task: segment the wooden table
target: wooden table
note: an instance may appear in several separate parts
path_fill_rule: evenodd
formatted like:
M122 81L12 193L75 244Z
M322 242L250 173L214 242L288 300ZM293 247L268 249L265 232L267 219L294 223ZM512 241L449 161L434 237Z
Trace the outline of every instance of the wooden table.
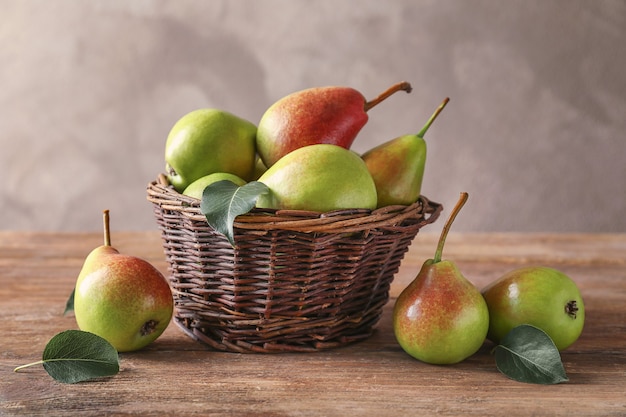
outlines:
M242 415L267 416L350 415L371 416L394 415L508 415L626 416L626 234L583 235L513 234L460 234L452 232L447 241L443 258L455 260L467 277L480 288L515 266L538 264L555 267L570 275L579 285L586 303L587 321L581 339L561 354L570 382L547 386L520 383L510 380L497 371L489 342L475 355L460 364L449 366L431 366L410 358L397 344L391 329L391 307L394 299L416 274L425 259L433 256L438 234L421 232L416 238L391 289L391 299L374 334L369 340L341 348L315 353L285 354L240 354L215 352L191 340L172 324L158 340L143 351L121 354L121 372L113 377L71 385L55 382L40 365L15 374L15 366L39 360L47 341L59 331L77 328L73 317L61 314L86 254L102 242L99 233L73 234L24 233L0 231L0 415L65 416L139 415L143 416ZM157 232L130 233L113 231L113 245L123 252L146 258L165 273L166 267Z

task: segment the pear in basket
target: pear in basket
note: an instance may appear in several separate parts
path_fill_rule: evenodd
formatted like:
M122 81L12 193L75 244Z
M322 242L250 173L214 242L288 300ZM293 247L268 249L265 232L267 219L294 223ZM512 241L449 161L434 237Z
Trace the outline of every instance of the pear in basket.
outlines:
M270 167L258 180L269 188L270 192L259 197L256 206L262 208L305 210L323 212L341 209L375 209L377 204L376 186L363 160L354 152L337 145L325 144L315 144L299 148L287 154Z
M349 149L359 132L368 121L368 111L391 95L399 91L410 92L412 88L408 82L401 82L392 86L372 100L367 101L360 92L350 87L336 86L315 87L294 92L278 100L267 109L259 122L257 137L257 150L265 166L270 167L282 157L294 150L312 144L324 143L337 145Z
M376 183L378 196L378 208L390 205L411 205L420 197L425 167L427 151L427 146L423 137L435 119L450 99L446 98L436 110L419 133L403 135L382 144L365 152L362 156Z
M187 114L177 121L171 130L167 138L165 150L166 172L169 181L177 191L182 193L191 183L200 178L215 172L231 173L247 181L253 178L256 161L256 126L252 123L237 116L221 110L213 109L198 109Z

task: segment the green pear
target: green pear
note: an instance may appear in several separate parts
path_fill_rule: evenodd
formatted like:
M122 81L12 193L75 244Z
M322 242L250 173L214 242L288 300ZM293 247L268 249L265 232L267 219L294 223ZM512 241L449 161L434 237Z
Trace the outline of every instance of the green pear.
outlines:
M157 339L169 325L173 312L173 298L169 285L164 277L153 265L142 259L128 255L120 254L110 243L108 211L104 211L105 244L91 251L85 260L76 283L74 297L74 312L77 324L81 330L93 333L105 339L120 352L132 351L140 349Z
M416 277L401 293L394 304L393 315L393 329L397 340L403 350L413 357L424 362L434 364L451 364L459 362L474 354L482 345L485 340L489 324L489 316L486 303L478 289L463 276L454 262L441 259L444 243L451 224L468 197L467 193L462 193L460 198L442 232L434 258L425 261Z
M564 350L576 341L582 332L585 319L585 310L580 291L574 281L564 273L552 268L540 266L533 266L512 270L484 288L482 292L488 306L490 315L490 325L487 337L497 344L511 330L521 324L528 324L540 328L549 335L559 350Z
M378 199L378 208L390 205L411 205L420 197L424 173L427 153L427 146L423 137L435 119L448 102L448 97L440 105L419 133L403 135L375 147L365 152L362 156L376 184Z
M232 182L239 186L243 185L247 182L237 176L233 174L227 173L213 173L200 178L196 180L187 187L185 189L182 194L201 200L202 198L204 189L209 185L213 183L218 181L227 180Z
M283 157L266 171L258 180L269 188L270 192L260 196L256 203L257 207L264 208L304 210L323 212L341 209L350 209L355 208L372 209L376 207L376 189L372 178L364 163L357 154L340 146L328 144L315 144L296 149Z
M247 181L252 179L254 172L256 160L256 126L252 123L228 112L216 109L198 109L185 115L175 123L168 135L165 148L166 174L170 183L179 192L183 192L186 187L194 181L202 177L215 172L224 172L231 173Z
M309 145L321 143L332 144L349 149L359 132L369 119L368 111L394 93L400 91L411 91L411 85L405 81L392 86L373 100L367 101L360 92L350 87L336 86L315 87L292 93L278 100L267 109L259 122L257 137L257 150L264 164L269 168L281 158L295 149Z

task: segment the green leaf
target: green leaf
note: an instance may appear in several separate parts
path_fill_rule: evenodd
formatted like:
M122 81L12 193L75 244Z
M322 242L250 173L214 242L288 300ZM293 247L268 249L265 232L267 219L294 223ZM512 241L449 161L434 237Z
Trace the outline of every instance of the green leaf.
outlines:
M253 181L239 186L228 180L222 180L209 185L204 189L200 207L202 212L205 216L209 225L219 232L225 235L233 247L235 246L233 226L235 218L239 215L247 213L254 207L259 196L269 192L269 188L264 184L257 181Z
M71 293L66 303L65 309L63 315L67 315L69 313L74 311L74 302L75 288L74 288Z
M515 381L539 384L556 384L568 381L559 352L551 338L542 329L529 325L520 325L510 331L495 349L495 357L497 368L504 374Z
M41 363L49 375L59 382L71 384L95 378L116 375L119 371L119 358L117 350L106 340L92 333L78 330L67 330L56 335L49 341L44 350L42 360L15 368L16 372L26 367Z

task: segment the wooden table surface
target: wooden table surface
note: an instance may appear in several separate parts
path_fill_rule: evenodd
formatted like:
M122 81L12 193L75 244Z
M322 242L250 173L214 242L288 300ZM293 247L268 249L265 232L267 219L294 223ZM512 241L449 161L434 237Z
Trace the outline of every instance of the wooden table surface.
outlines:
M397 344L391 329L391 308L393 301L419 270L422 262L433 255L438 234L421 232L413 243L392 286L390 300L372 338L346 347L314 353L242 354L215 352L185 336L177 326L171 325L159 339L143 351L121 354L121 372L113 377L69 385L54 381L40 365L15 373L14 367L40 359L47 341L62 330L77 329L73 316L63 316L64 307L86 254L102 242L99 233L50 234L1 231L0 242L0 415L57 416L91 416L114 415L155 416L247 415L258 416L358 415L363 416L402 415L551 416L626 415L626 234L461 234L452 232L447 240L443 258L456 261L464 275L480 288L512 268L529 265L544 265L558 268L573 278L581 289L587 309L586 324L581 338L561 355L570 382L546 386L514 382L497 371L489 342L476 354L460 364L449 366L431 366L410 358ZM113 232L113 245L121 251L147 259L166 274L166 266L158 232Z

